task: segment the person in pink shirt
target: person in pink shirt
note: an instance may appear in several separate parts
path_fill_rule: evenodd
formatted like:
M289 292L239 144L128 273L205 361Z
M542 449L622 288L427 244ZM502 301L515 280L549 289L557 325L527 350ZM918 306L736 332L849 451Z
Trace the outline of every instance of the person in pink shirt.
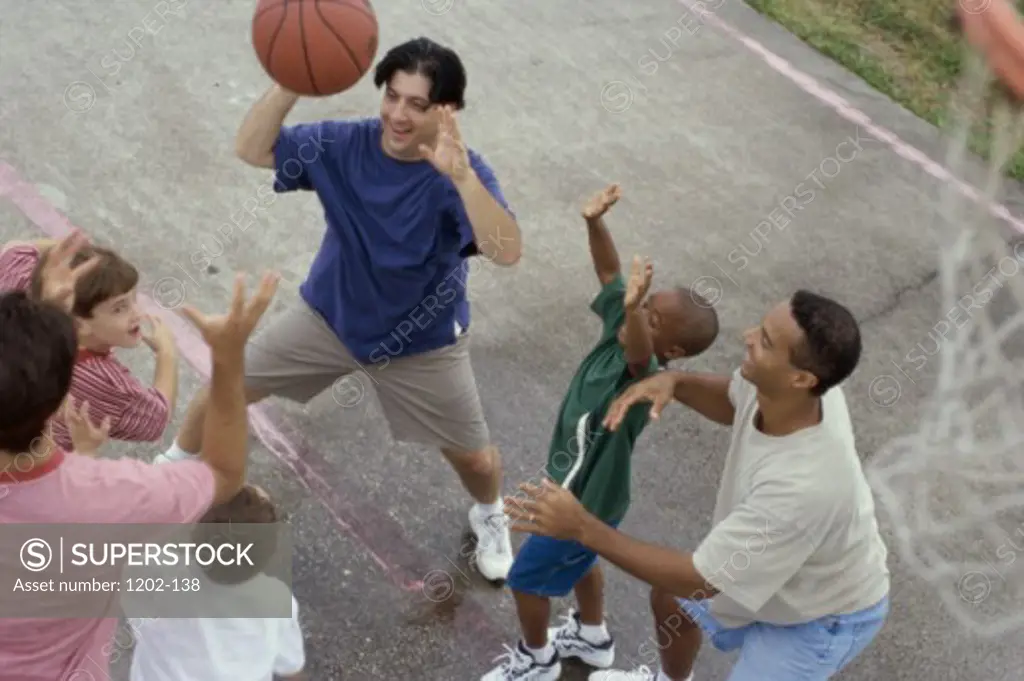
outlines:
M227 502L243 487L247 453L247 418L243 384L244 350L248 337L270 303L277 286L277 276L265 275L255 296L246 301L241 274L236 280L234 300L227 315L207 316L190 307L184 313L201 332L211 351L212 377L211 407L205 418L204 444L201 459L156 466L129 458L113 460L88 456L102 439L97 428L74 429L78 454L59 448L47 435L51 419L68 396L78 348L74 322L69 314L74 303L75 282L97 265L94 258L74 265L74 256L86 243L77 231L45 253L39 297L20 290L0 294L0 425L0 524L118 523L179 524L195 522L213 506ZM92 619L11 619L7 612L0 619L0 677L22 681L110 681L109 656L118 619L109 607ZM0 567L13 571L19 563L18 551L0 551Z

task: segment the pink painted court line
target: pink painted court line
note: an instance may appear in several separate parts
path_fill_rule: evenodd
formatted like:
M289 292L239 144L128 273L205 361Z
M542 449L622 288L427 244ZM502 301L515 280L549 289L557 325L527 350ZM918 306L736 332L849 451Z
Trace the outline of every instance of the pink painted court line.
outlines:
M268 450L289 469L320 503L340 530L357 542L391 583L406 592L417 594L424 601L429 600L423 579L441 572L415 550L404 536L401 527L384 512L368 503L359 501L361 495L337 475L331 473L333 467L322 454L306 446L298 433L290 436L288 422L266 403L249 406L249 420L252 429ZM75 226L43 197L32 184L24 180L14 167L0 159L0 197L10 201L47 236L55 238L66 236ZM160 316L172 331L182 357L206 380L210 374L209 350L197 330L182 317L163 308L150 297L140 293L140 301L148 313ZM454 626L463 648L493 655L505 638L478 604L466 598L456 611Z
M699 15L702 21L717 28L746 47L772 69L792 82L802 90L833 110L842 118L869 131L876 139L886 144L899 156L917 165L934 178L949 183L965 196L983 205L991 215L1003 220L1018 231L1024 233L1024 221L1012 215L1006 205L986 200L976 189L953 175L949 170L920 150L903 140L893 132L873 122L869 116L842 97L767 48L763 44L732 25L707 8L707 3L696 3L689 0L677 0L680 4Z

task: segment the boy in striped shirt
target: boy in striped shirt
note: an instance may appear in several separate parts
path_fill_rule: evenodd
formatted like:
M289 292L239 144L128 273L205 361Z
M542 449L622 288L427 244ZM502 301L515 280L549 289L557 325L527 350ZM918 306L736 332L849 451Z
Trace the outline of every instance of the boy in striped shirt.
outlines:
M87 245L74 258L75 265L97 255L100 263L77 282L72 312L78 335L79 350L69 395L77 405L88 401L89 418L96 423L108 422L110 439L129 441L156 441L161 437L173 413L177 388L177 351L168 329L154 318L152 332L143 332L143 315L137 304L136 291L139 277L137 269L111 250ZM57 243L48 239L31 242L10 242L0 252L0 291L23 290L37 293L41 285L40 274L41 254ZM156 375L153 386L145 386L113 354L114 348L134 348L144 341L156 354ZM71 451L73 447L67 427L60 416L51 420L51 436L61 448Z

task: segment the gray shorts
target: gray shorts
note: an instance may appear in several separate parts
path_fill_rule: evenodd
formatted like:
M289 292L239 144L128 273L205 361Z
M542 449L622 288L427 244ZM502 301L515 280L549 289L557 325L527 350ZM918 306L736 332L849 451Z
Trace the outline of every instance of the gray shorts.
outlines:
M394 440L431 445L458 452L474 452L488 447L490 440L471 365L467 335L463 334L453 345L408 357L392 358L385 365L364 365L354 359L325 321L301 299L252 337L246 351L246 388L263 396L279 396L304 404L330 387L339 406L352 406L355 397L373 386Z

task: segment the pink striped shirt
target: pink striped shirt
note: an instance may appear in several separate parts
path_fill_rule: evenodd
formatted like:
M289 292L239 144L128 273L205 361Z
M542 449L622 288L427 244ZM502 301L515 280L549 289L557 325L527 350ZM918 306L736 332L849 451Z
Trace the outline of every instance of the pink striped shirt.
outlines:
M155 441L160 439L171 418L170 407L167 398L154 388L143 385L127 368L110 353L98 353L81 349L73 374L70 393L77 403L87 400L90 405L90 416L97 424L107 417L111 419L110 439L126 441ZM35 245L13 246L0 254L0 291L27 289L40 254ZM53 418L52 423L53 437L60 447L71 451L73 447L67 428L59 418Z
M17 245L9 248L0 253L0 291L23 290L28 290L32 274L40 256L39 250L34 245Z
M145 386L120 362L110 353L98 353L82 349L79 353L72 378L70 393L78 404L87 399L90 406L90 418L97 424L107 417L111 419L110 438L114 440L131 441L155 441L160 439L171 417L169 403L165 396L154 388ZM73 446L67 428L59 418L53 418L52 423L53 437L60 447L71 450Z

